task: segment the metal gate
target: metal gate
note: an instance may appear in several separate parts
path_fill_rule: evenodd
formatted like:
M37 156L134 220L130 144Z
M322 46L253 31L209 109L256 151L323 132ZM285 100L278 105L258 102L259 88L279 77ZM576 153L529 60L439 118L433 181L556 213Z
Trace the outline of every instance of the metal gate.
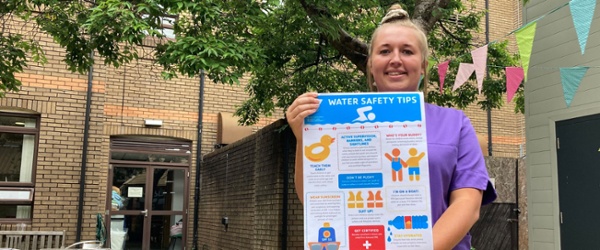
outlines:
M480 218L471 230L472 240L472 246L477 250L518 250L518 221L517 217L518 213L513 209L517 208L515 203L492 203L481 208L480 214Z
M519 199L520 185L524 185L524 183L520 183L519 172L525 169L520 169L519 164L521 159L514 159L514 172L506 171L511 164L511 160L499 160L502 168L500 172L496 171L496 177L500 177L504 179L499 183L504 183L504 185L496 186L496 190L504 197L498 197L497 202L481 207L480 212L480 217L471 230L473 248L477 250L515 250L519 249L519 214L520 216ZM506 185L512 177L514 181L514 186ZM515 193L505 192L509 190L514 190ZM490 158L487 158L485 164L489 163ZM491 167L497 170L497 168Z

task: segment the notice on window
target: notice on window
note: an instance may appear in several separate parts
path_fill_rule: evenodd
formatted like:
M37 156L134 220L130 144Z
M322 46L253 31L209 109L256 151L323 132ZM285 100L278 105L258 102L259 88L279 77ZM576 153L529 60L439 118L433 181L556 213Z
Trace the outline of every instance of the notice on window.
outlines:
M128 191L127 196L130 198L138 198L143 197L143 187L128 187Z
M303 129L304 183L305 248L312 250L333 249L349 250L360 249L433 249L428 162L423 94L418 92L389 93L319 94L320 106L316 113L306 118Z

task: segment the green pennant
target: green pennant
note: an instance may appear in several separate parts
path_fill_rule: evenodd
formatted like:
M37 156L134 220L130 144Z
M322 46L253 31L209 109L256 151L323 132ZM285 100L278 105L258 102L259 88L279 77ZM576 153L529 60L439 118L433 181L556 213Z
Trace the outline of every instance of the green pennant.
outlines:
M524 70L524 80L527 81L528 71L532 49L533 42L534 40L537 22L533 22L528 24L520 29L515 33L523 70Z

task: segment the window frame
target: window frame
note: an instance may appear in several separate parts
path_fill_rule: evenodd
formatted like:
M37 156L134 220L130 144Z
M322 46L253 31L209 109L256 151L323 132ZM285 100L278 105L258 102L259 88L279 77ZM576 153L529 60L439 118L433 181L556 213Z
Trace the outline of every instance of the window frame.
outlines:
M0 191L15 191L13 192L26 191L30 193L28 199L0 199L0 204L11 206L29 206L29 218L0 218L0 223L31 223L33 218L36 176L37 168L37 162L40 137L40 130L41 118L40 114L34 113L25 113L17 111L15 112L0 111L0 117L22 117L35 119L35 128L11 126L0 125L0 133L10 133L35 136L34 145L33 157L31 165L31 182L0 182Z
M35 135L35 145L33 154L31 175L31 182L0 182L0 188L13 187L35 187L37 167L37 163L40 135L40 116L37 114L17 113L0 111L0 116L23 117L36 119L36 128L30 128L11 126L4 126L0 125L0 133L10 133L30 135Z
M0 191L25 191L29 192L29 197L26 199L0 199L2 201L3 205L33 205L34 189L35 188L27 188L7 187L0 187Z

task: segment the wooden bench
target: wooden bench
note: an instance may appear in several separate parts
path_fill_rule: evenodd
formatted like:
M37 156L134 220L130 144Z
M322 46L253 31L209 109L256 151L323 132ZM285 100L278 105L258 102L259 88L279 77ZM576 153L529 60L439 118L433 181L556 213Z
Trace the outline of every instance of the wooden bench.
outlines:
M65 248L65 231L0 231L0 248L15 248L21 250L38 250L44 248Z

